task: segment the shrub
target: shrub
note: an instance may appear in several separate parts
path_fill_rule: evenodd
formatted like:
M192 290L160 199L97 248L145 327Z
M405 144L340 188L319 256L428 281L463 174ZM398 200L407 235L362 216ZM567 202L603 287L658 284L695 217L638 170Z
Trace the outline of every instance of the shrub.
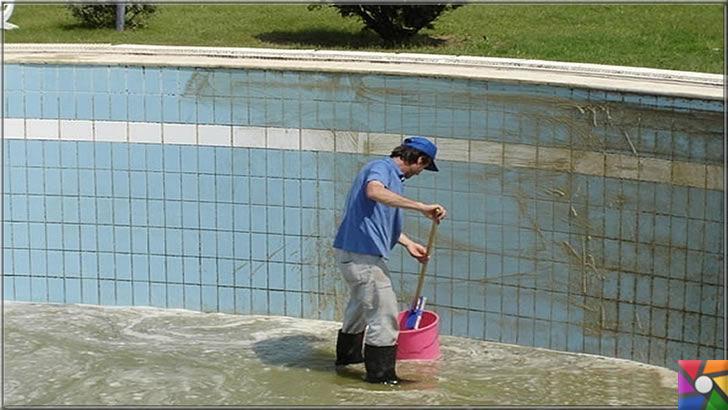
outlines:
M116 4L112 3L98 3L96 4L71 4L67 6L74 17L80 20L82 25L93 28L114 28L116 24ZM157 6L148 4L126 4L124 22L125 28L131 29L144 26L148 18L157 11Z
M432 5L330 5L336 8L342 17L358 16L364 23L367 28L373 30L387 43L400 43L408 40L423 28L433 28L433 22L444 12L454 10L462 5L442 4Z

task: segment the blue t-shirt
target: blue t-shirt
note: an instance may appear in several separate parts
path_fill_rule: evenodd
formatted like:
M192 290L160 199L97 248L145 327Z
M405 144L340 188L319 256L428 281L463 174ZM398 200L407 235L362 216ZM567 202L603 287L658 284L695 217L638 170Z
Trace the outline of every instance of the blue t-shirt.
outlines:
M333 244L335 248L357 253L388 257L389 252L397 243L402 230L402 210L369 199L366 194L366 185L371 181L380 181L387 189L402 196L404 185L404 175L392 158L387 157L369 162L364 166L356 177L347 198L344 215Z

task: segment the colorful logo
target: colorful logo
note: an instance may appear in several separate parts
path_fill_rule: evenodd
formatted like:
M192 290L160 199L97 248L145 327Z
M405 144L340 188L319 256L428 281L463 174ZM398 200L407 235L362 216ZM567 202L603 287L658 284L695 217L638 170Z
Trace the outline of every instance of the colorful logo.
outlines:
M678 410L728 410L728 360L679 360L678 381Z

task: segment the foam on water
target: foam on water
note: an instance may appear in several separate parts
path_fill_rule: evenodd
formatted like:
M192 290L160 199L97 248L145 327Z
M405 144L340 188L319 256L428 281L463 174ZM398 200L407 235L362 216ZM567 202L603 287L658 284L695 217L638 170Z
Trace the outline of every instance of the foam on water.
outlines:
M247 316L196 312L174 309L100 307L88 305L63 305L5 302L4 317L5 345L5 404L14 405L411 405L617 405L621 404L676 405L677 374L671 370L620 359L569 353L447 336L439 337L443 357L437 361L398 362L397 374L411 382L396 387L363 383L364 365L352 365L337 374L333 365L338 322L264 316Z

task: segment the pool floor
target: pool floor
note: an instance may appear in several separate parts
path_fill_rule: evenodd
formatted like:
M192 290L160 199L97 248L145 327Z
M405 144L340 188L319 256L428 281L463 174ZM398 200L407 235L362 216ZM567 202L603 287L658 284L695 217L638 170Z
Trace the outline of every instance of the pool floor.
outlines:
M283 317L236 315L150 308L20 303L5 301L4 306L4 404L12 405L418 405L677 405L677 374L671 370L620 359L568 353L447 336L440 336L442 358L431 362L399 361L397 367L399 376L410 381L398 386L375 385L363 382L364 368L362 364L349 366L345 371L336 373L334 366L336 332L341 323Z

